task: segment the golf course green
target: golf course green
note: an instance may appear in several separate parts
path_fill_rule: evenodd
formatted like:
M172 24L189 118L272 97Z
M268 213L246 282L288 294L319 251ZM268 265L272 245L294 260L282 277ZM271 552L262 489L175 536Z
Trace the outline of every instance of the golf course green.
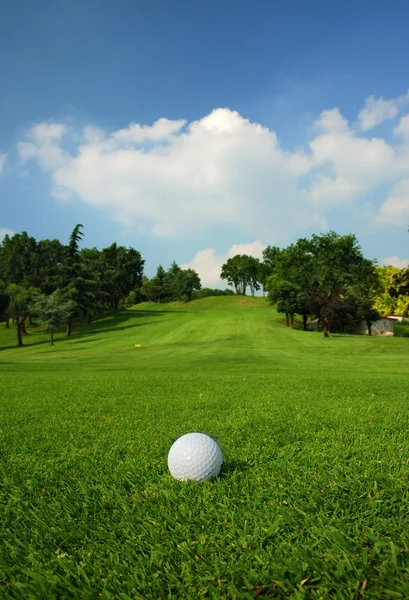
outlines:
M0 328L0 598L33 599L273 598L409 598L409 342L407 338L330 335L285 328L282 317L261 298L224 297L169 304L144 304L98 319L91 325L74 322L72 337L56 332L54 346L49 345L49 334L32 326L19 349L15 329ZM182 434L197 431L209 434L219 443L225 458L221 478L200 484L175 482L167 470L167 454L173 442Z

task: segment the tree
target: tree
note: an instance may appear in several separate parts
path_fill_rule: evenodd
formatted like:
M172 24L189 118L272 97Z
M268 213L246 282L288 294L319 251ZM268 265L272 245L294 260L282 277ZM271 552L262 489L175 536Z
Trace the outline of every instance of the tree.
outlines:
M409 284L409 269L401 269L390 265L386 266L380 266L376 267L376 271L379 277L380 283L380 288L374 300L374 308L383 315L390 314L395 314L399 316L408 316L409 312L409 294L407 291Z
M288 320L291 324L291 311L302 316L305 330L309 314L316 317L319 323L324 323L324 335L327 337L331 331L343 329L347 323L356 320L358 312L368 320L373 319L376 315L370 312L373 296L370 288L376 281L373 262L364 258L354 235L341 236L332 231L326 234L314 235L309 239L302 238L284 250L271 252L270 259L274 264L274 280L268 279L270 291L269 295L270 301L280 300L282 310L288 314Z
M37 242L36 249L31 261L31 268L32 284L43 293L48 295L52 293L57 289L62 287L63 283L63 268L66 250L64 246L59 240L55 239L52 240L46 239Z
M110 246L102 250L102 272L103 288L110 298L110 303L113 308L117 309L121 300L127 297L130 291L141 285L142 281L143 269L144 263L139 252L133 248L126 248L115 243Z
M30 311L34 314L38 316L43 325L50 332L50 341L51 345L54 345L54 330L58 328L64 321L72 315L74 308L74 303L70 300L66 298L60 290L56 290L51 295L47 296L43 294L37 294L32 300L30 304Z
M96 298L96 292L98 288L98 280L92 279L92 275L86 271L85 267L81 260L79 244L84 235L81 230L84 226L77 224L71 234L70 239L65 254L65 259L63 267L63 278L64 286L62 290L66 298L72 302L73 309L67 321L66 336L71 335L73 317L80 312L85 314L95 306Z
M171 277L167 279L167 275L162 265L158 265L156 276L149 281L149 287L145 282L145 292L147 291L150 297L150 301L159 302L170 298L171 292L168 285L173 286L174 282L174 278ZM175 269L176 277L179 272ZM172 278L172 283L169 284L169 282ZM178 269L180 268L175 263Z
M273 275L268 278L266 283L268 292L268 297L270 304L275 305L278 312L285 314L287 327L292 326L295 314L297 313L298 305L298 297L300 293L300 287L293 283L280 278L278 275Z
M307 330L307 321L308 317L311 313L311 308L309 302L313 281L312 276L312 255L310 245L308 240L301 238L297 242L282 250L274 247L268 247L266 257L268 268L273 268L273 274L276 278L285 282L292 283L295 287L292 291L298 290L293 299L293 307L296 313L302 317L304 330ZM267 278L267 282L271 281Z
M166 297L169 293L166 282L166 274L165 270L162 265L159 265L155 276L152 283L154 290L155 296L157 300L156 301L160 303L162 299Z
M164 286L168 294L169 294L168 299L174 300L178 300L177 291L174 285L176 277L177 277L181 270L178 264L174 261L173 261L164 278Z
M152 281L147 278L149 277L143 276L142 280L142 284L140 288L140 290L141 296L144 301L153 302L154 302L156 297L155 292L154 286L152 286Z
M11 236L5 235L0 246L0 278L9 284L16 284L27 287L34 286L36 282L35 279L35 271L33 265L36 255L37 244L35 238L29 236L24 232Z
M236 296L242 292L241 286L242 280L242 267L240 254L228 259L222 266L220 278L226 280L229 285L234 286Z
M345 311L348 307L350 289L359 279L364 259L359 245L355 236L351 234L342 237L331 230L328 234L318 235L314 234L308 244L311 257L312 279L308 301L311 308L319 319L324 322L324 336L328 337L330 331L336 327L337 321L337 314Z
M377 270L371 261L366 259L362 259L361 263L357 270L355 282L351 286L349 291L350 303L350 317L357 323L364 321L367 326L369 335L372 335L372 326L373 322L377 321L381 316L379 312L374 306L377 294L381 291L381 281Z
M273 246L268 246L263 250L262 255L263 259L263 263L268 270L270 275L272 275L276 268L278 259L279 259L281 252L280 248Z
M228 259L227 262L222 265L221 274L221 279L227 280L228 284L234 286L236 294L241 294L246 295L247 287L250 286L252 294L254 296L254 291L260 289L258 282L259 280L259 260L251 256L245 255L236 255L233 257Z
M245 278L249 286L251 291L251 295L254 296L254 293L260 289L259 281L260 269L260 261L256 257L243 255L243 260L245 272Z
M196 271L192 269L187 269L185 270L180 270L176 276L174 280L172 285L174 293L177 299L191 301L194 290L200 290L201 286L200 278Z
M17 333L18 346L23 346L22 335L24 331L24 323L30 312L30 303L33 296L37 291L34 287L27 288L21 285L12 283L7 286L6 291L9 301L8 309L10 317L14 319L16 325Z
M4 316L6 319L6 327L9 328L9 316L7 312L10 300L9 296L7 295L5 282L0 280L0 317Z

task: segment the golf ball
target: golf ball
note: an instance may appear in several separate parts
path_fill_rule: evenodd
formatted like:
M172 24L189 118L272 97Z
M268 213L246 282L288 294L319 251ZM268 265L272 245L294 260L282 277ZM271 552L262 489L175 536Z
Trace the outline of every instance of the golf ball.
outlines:
M223 460L221 451L217 443L210 437L201 433L189 433L177 439L172 446L169 452L168 459L168 465L171 475L178 480L192 480L200 482L216 477L220 472Z

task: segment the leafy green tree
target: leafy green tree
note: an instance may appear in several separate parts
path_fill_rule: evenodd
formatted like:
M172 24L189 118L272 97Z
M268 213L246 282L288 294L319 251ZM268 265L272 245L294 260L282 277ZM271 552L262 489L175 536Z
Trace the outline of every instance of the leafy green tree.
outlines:
M267 280L268 297L270 304L275 305L278 312L285 314L287 328L293 325L294 317L298 309L299 295L301 291L299 286L289 281L282 279L277 275L272 275Z
M132 290L124 301L124 305L127 309L141 302L142 301L142 297L141 293L140 288Z
M396 314L396 311L398 299L395 295L391 297L390 290L393 276L399 269L390 265L388 266L380 266L374 267L377 273L380 281L380 289L374 300L374 307L381 315Z
M299 239L297 242L282 250L273 247L269 247L270 253L268 257L269 261L269 268L273 268L273 276L282 281L292 283L298 289L296 300L294 297L295 307L295 312L302 317L304 330L306 330L308 317L311 313L309 302L309 296L313 284L312 273L312 255L309 243L304 239ZM269 297L271 303L271 294ZM270 282L269 278L266 282Z
M153 302L155 302L156 295L156 291L152 285L151 281L148 277L144 276L142 278L142 283L140 288L140 292L141 296L144 301Z
M274 274L276 268L278 258L279 259L281 251L280 248L273 246L268 246L263 250L262 257L262 263L264 264L270 275Z
M130 291L140 286L142 282L143 269L144 263L139 252L133 248L126 248L115 243L110 246L102 250L102 266L103 288L105 292L109 295L110 303L113 308L118 308L121 300L127 297Z
M8 284L16 284L28 287L32 286L36 283L34 275L33 261L35 261L37 245L35 238L29 236L25 231L11 236L6 235L3 239L0 248L0 278Z
M22 335L25 331L24 324L30 312L30 303L33 296L37 291L34 287L26 287L11 282L6 289L6 293L9 299L8 309L10 317L13 318L16 325L18 346L23 346Z
M221 274L221 279L227 280L229 285L234 286L236 294L241 294L246 295L247 288L249 285L253 296L255 291L256 290L260 289L259 282L259 260L251 256L245 255L235 255L234 257L230 258L222 265Z
M242 263L240 254L235 256L229 259L222 266L220 278L226 280L228 284L234 287L236 295L242 294L242 288L243 270Z
M260 269L260 260L252 256L243 255L243 260L245 272L243 279L249 286L251 291L251 295L254 296L254 293L260 289L259 281Z
M267 279L272 275L272 273L269 267L266 263L262 262L259 263L258 272L258 281L261 285L263 294L265 297Z
M171 278L167 278L167 275L163 267L159 264L155 277L149 280L149 284L145 282L144 287L144 292L149 296L149 300L155 302L159 302L159 303L172 297L170 286L171 289L174 284L174 278L170 284ZM181 271L177 271L176 278L177 274Z
M312 272L313 284L310 290L309 302L319 320L324 322L324 336L328 336L330 331L336 326L338 312L345 311L349 300L349 290L358 280L364 259L359 245L355 236L353 234L341 236L332 231L326 234L312 236L309 246L312 260Z
M37 242L36 249L31 261L32 275L32 284L42 292L47 295L52 293L57 289L62 287L63 283L63 269L66 249L62 243L56 239L51 240L45 239Z
M68 318L72 315L74 309L74 305L72 301L66 298L60 290L56 290L51 294L47 296L43 294L39 294L35 295L30 303L30 312L38 316L43 325L50 332L50 341L51 345L54 345L54 331Z
M300 239L294 244L283 250L273 253L275 280L270 298L279 298L278 289L281 294L282 307L287 311L291 323L291 310L302 316L305 330L309 315L316 317L319 324L323 323L325 337L332 331L344 327L347 322L353 322L357 317L357 313L366 315L367 320L373 318L374 314L370 313L371 305L371 286L376 280L373 263L364 258L354 235L341 236L332 231L326 234L314 235L309 239Z
M187 269L185 270L180 270L176 276L173 282L172 287L174 295L177 299L191 301L194 290L200 290L201 286L200 278L196 271L192 269Z
M378 320L381 316L378 310L374 307L377 296L382 289L379 274L371 261L366 259L362 259L361 263L357 270L357 276L353 284L349 287L350 309L350 315L355 323L364 321L367 326L369 335L372 335L372 324Z
M7 311L9 304L10 299L6 292L6 286L5 282L0 280L0 317L5 317L6 321L6 327L9 328L9 316L7 312Z
M160 303L161 301L169 295L169 291L167 288L166 276L166 272L162 265L159 265L155 276L152 282L155 296L156 297L156 301Z
M166 290L169 295L167 298L169 300L178 300L178 293L177 289L174 284L177 277L181 271L180 267L174 260L166 273L164 280L164 285Z

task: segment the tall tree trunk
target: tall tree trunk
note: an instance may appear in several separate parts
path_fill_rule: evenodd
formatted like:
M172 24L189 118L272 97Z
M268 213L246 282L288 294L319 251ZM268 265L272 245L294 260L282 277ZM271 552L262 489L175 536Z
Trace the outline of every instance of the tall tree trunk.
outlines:
M372 334L372 323L371 321L367 321L368 335L371 336Z
M16 322L17 326L17 330L18 346L19 347L23 346L22 336L21 329L21 325L19 320L18 318Z
M52 328L50 328L50 342L53 347L54 344L54 329Z
M9 329L10 327L10 318L8 315L6 318L5 327Z
M21 322L21 331L24 335L28 335L26 330L25 321L25 316L24 318Z
M290 327L289 314L287 313L285 313L286 321L286 326L289 327Z
M304 314L303 317L303 330L306 331L307 331L307 323L308 315Z
M66 335L66 336L70 336L71 335L72 321L72 317L69 317L67 324Z
M327 318L325 318L324 321L324 337L329 337L329 322Z

